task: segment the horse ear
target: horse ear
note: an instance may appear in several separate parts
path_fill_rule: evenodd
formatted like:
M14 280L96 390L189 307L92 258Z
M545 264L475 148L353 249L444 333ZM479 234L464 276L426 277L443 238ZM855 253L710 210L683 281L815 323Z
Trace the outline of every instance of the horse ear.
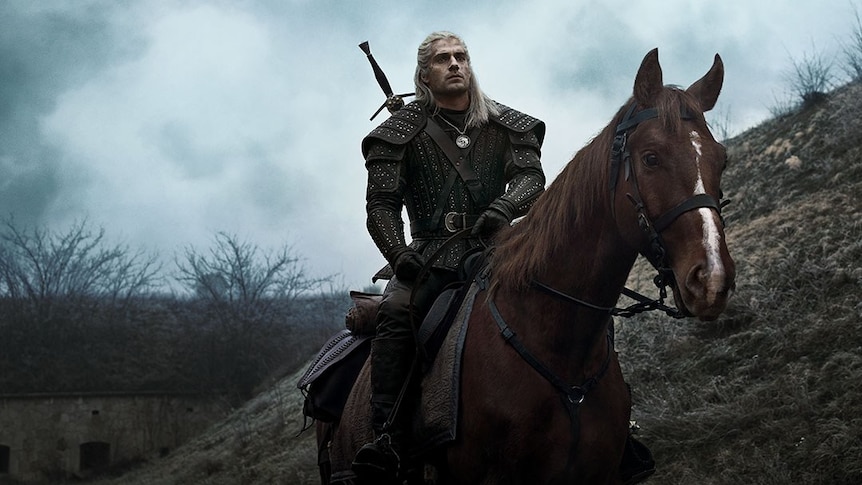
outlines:
M661 67L658 60L658 49L656 48L647 53L642 62L635 79L634 88L634 98L641 106L653 106L656 98L663 88L662 73Z
M723 62L717 53L714 58L714 62L711 68L703 77L691 85L686 91L695 97L698 101L703 112L707 112L715 106L723 84L724 69Z

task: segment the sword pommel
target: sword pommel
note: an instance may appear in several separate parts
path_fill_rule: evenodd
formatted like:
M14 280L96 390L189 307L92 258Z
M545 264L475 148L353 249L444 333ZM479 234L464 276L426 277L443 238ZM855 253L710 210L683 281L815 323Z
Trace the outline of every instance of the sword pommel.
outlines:
M359 46L362 51L368 56L370 56L371 55L369 43L368 41L365 41L361 43L360 42Z

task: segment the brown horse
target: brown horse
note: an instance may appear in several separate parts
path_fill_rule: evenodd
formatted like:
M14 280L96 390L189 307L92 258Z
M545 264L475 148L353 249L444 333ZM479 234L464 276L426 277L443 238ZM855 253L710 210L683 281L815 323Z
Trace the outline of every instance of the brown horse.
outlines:
M709 73L686 89L663 85L657 50L647 53L636 76L633 95L602 132L578 152L521 222L500 232L469 321L462 361L458 437L441 452L439 484L618 484L618 471L627 437L631 402L609 334L614 308L639 253L656 265L662 280L671 287L679 310L704 320L715 319L723 310L734 286L735 268L726 246L720 210L720 177L726 163L725 149L713 137L702 114L715 106L723 80L723 64L717 54ZM331 450L348 460L361 440L350 440L350 407L335 434ZM368 392L365 373L353 393Z

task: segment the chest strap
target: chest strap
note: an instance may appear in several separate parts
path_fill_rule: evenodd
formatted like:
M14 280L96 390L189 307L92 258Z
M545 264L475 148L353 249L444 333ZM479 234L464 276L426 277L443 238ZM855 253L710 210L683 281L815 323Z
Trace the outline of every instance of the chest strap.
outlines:
M434 119L429 116L426 126L425 131L435 142L442 150L461 179L465 184L474 202L480 204L482 184L471 164L468 156L473 144L464 149L457 148L457 146ZM471 137L475 139L478 130L474 129L471 133ZM448 194L440 200L445 200Z
M503 339L517 352L519 356L547 381L551 384L560 395L564 406L568 412L572 429L573 443L573 450L577 445L579 430L579 409L587 394L597 386L600 380L608 371L613 350L613 341L609 332L606 337L606 356L597 374L588 378L581 385L571 385L558 376L531 352L527 348L505 321L495 303L493 298L488 298L487 303L492 317L498 328ZM485 273L478 276L476 280L482 290L488 290L488 274L486 269Z

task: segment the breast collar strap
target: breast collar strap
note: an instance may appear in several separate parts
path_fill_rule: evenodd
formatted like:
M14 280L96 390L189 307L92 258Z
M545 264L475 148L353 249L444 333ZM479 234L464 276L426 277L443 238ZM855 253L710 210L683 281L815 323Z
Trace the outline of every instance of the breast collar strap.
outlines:
M567 407L571 414L583 402L587 393L593 389L608 370L613 349L613 342L609 333L607 337L606 355L599 372L595 375L586 379L581 385L570 385L560 378L537 358L534 354L530 352L512 329L507 324L499 311L492 296L487 299L489 309L494 320L498 327L503 338L518 354L524 360L556 389L561 395L565 397L564 401L568 403ZM488 276L487 271L477 277L477 282L482 290L488 290Z

